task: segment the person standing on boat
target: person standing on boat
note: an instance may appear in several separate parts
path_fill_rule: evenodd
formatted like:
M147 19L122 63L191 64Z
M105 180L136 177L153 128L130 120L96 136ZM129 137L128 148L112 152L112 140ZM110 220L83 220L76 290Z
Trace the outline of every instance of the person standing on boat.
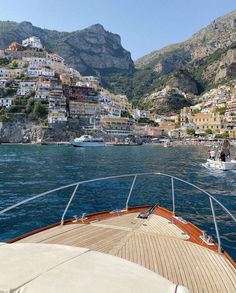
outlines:
M211 160L215 160L216 154L216 152L212 149L210 152L210 158Z
M209 160L211 157L210 150L210 148L207 153L208 157Z
M222 145L222 152L224 153L225 157L225 159L230 159L230 144L228 140L225 140Z
M220 160L223 162L227 161L226 160L226 156L224 151L222 150L221 149L220 156Z

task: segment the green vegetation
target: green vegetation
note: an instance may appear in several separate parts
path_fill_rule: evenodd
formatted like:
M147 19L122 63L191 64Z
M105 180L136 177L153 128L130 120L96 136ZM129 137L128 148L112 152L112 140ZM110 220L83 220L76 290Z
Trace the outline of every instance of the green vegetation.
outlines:
M0 57L0 66L7 66L8 65L10 61L6 58L2 57Z
M228 138L229 137L229 133L226 131L227 132L220 133L215 135L215 138Z
M5 122L9 121L9 120L8 116L4 115L0 115L0 122Z
M187 129L187 134L193 136L195 136L195 130L193 129Z
M12 60L8 65L8 66L10 69L14 69L18 68L18 62L16 60Z
M209 135L213 134L212 130L209 128L205 130L205 132L208 136Z
M9 113L25 113L25 109L27 104L27 99L23 98L19 98L21 99L16 99L14 100L12 105L8 110Z
M16 94L17 90L12 88L9 88L5 89L4 93L4 97L10 96L11 97L12 97Z
M48 104L44 104L41 102L36 102L34 105L33 112L33 116L35 119L36 120L43 120L47 118L48 112Z
M7 88L5 89L1 88L0 91L0 98L9 97L13 97L16 93L16 89L11 88Z
M133 74L131 73L127 73L126 71L114 70L102 70L102 79L101 77L102 85L103 87L108 89L115 94L124 94L128 96L130 99L132 96L132 86L133 88L132 82L132 78Z
M148 118L140 118L136 121L139 123L143 123L148 124L155 127L157 127L160 125L158 123Z
M220 108L216 111L219 112L220 115L224 115L226 111L226 107L221 107L223 108Z
M28 119L32 121L42 121L47 119L48 111L48 102L44 102L36 101L31 97L27 97L25 98L15 99L12 106L11 107L7 109L5 107L5 112L11 114L9 113L18 114L25 114Z
M126 110L127 111L121 111L121 117L126 117L132 119L133 117L130 113L130 112Z

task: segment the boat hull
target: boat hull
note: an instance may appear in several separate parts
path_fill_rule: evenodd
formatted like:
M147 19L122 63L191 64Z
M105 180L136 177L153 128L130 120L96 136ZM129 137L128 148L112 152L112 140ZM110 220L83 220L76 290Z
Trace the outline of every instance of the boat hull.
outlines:
M72 145L75 147L104 147L107 145L103 142L72 142Z
M226 171L229 170L236 170L236 161L234 160L224 162L222 161L217 161L209 159L207 161L207 166L220 170Z

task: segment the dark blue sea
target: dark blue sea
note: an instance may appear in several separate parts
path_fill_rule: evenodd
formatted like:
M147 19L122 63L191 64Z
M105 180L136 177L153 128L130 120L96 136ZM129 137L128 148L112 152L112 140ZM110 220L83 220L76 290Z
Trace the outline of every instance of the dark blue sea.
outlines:
M96 148L76 148L69 146L47 145L43 146L23 145L0 145L0 210L22 200L57 187L84 180L107 176L118 175L127 173L160 172L176 176L197 185L213 195L236 216L236 171L215 171L207 169L202 165L206 159L207 148L198 146L186 147L174 147L164 148L160 146L132 146ZM4 241L45 225L60 221L64 209L73 191L73 187L53 193L49 196L37 199L0 216L0 241ZM127 196L132 182L132 178L127 178L105 182L95 182L80 186L65 217L79 216L83 213L87 213L124 208ZM216 239L208 196L183 183L175 181L176 213L186 219L190 220ZM171 192L171 179L161 176L138 177L130 201L130 206L145 204L159 204L164 207L172 209ZM236 226L232 219L216 204L214 205L223 247L230 255L236 259Z

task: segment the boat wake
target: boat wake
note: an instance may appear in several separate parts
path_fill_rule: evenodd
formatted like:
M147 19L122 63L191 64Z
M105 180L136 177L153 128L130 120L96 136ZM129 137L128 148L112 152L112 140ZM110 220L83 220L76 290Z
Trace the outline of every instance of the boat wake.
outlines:
M202 166L209 171L209 175L211 175L217 177L225 177L227 172L224 172L224 171L220 169L216 169L212 167L207 163L202 163L201 166ZM232 172L236 172L236 170L229 170Z

